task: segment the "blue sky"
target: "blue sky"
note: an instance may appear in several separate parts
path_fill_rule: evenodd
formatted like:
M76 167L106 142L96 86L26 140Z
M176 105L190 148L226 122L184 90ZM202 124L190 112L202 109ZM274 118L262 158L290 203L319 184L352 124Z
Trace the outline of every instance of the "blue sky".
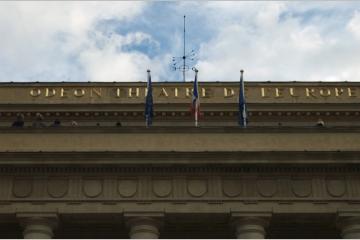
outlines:
M0 2L0 82L13 81L146 81L146 69L151 69L154 81L181 81L181 73L170 70L172 56L182 56L182 39L183 15L187 15L187 50L195 50L197 54L196 61L188 65L199 68L199 81L239 81L239 69L244 69L246 81L360 81L360 2L354 1L311 1L219 2L188 1L180 2L112 2L69 2L12 2ZM193 74L190 70L187 74L187 81L193 80Z

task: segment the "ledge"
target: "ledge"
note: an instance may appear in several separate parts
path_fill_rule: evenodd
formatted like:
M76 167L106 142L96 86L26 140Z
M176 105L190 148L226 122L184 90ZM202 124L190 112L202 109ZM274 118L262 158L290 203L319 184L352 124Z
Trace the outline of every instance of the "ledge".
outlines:
M37 166L87 166L85 167L113 166L130 167L135 166L152 167L156 166L169 167L178 166L189 167L230 167L232 168L236 166L244 168L260 166L275 167L312 167L330 168L333 167L340 171L339 166L352 168L350 170L360 169L360 150L358 151L336 152L319 152L295 151L291 152L287 151L247 152L243 151L233 152L4 152L0 153L0 168L3 166L11 167L28 165ZM226 171L237 171L234 169L229 169Z
M122 127L92 126L84 126L70 127L65 126L61 127L46 127L42 128L26 127L22 128L6 127L0 127L0 133L76 133L142 133L146 134L163 133L360 133L360 126L338 127L319 127L315 126L311 127L274 127L270 126L252 127L243 128L239 127L200 127L178 126L165 127L155 126L148 128L140 126L134 127L130 127L126 126Z
M173 152L257 152L279 151L277 152L310 151L332 152L341 151L360 151L360 128L346 127L327 128L323 127L311 128L285 128L261 127L243 129L238 127L206 127L201 128L189 127L156 127L152 128L138 127L129 128L125 127L68 127L52 128L26 128L22 129L6 128L0 129L0 152Z

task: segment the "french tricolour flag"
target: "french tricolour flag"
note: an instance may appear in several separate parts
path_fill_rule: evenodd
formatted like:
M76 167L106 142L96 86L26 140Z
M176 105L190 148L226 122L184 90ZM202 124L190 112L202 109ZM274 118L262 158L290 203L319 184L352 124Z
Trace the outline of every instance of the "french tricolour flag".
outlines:
M194 113L195 119L195 125L197 128L198 124L198 120L200 113L200 102L198 88L198 84L197 77L198 71L195 67L194 72L195 70L195 77L193 89L192 104L192 112Z

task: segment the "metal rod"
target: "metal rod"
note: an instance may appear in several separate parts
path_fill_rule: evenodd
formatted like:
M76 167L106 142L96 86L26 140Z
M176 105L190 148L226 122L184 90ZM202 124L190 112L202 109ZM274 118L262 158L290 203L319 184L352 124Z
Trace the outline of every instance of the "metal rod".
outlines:
M185 48L185 20L186 16L184 14L184 34L183 38L184 36L183 45L183 82L185 82L185 70L186 58L185 53L186 55Z

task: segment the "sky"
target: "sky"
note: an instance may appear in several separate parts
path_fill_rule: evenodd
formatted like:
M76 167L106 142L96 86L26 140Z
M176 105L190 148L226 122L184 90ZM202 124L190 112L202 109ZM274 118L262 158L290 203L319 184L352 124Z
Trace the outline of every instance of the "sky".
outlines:
M172 58L183 56L183 16L186 15L186 52L190 53L193 49L196 54L194 60L187 63L190 69L186 74L186 81L193 81L194 73L190 68L195 67L199 70L198 81L239 81L240 69L245 69L245 81L360 81L360 1L237 1L169 1L120 1L87 1L65 1L13 2L0 1L0 82L48 82L71 81L78 82L97 81L101 82L146 81L146 70L150 68L153 81L182 81L182 73L172 69Z

